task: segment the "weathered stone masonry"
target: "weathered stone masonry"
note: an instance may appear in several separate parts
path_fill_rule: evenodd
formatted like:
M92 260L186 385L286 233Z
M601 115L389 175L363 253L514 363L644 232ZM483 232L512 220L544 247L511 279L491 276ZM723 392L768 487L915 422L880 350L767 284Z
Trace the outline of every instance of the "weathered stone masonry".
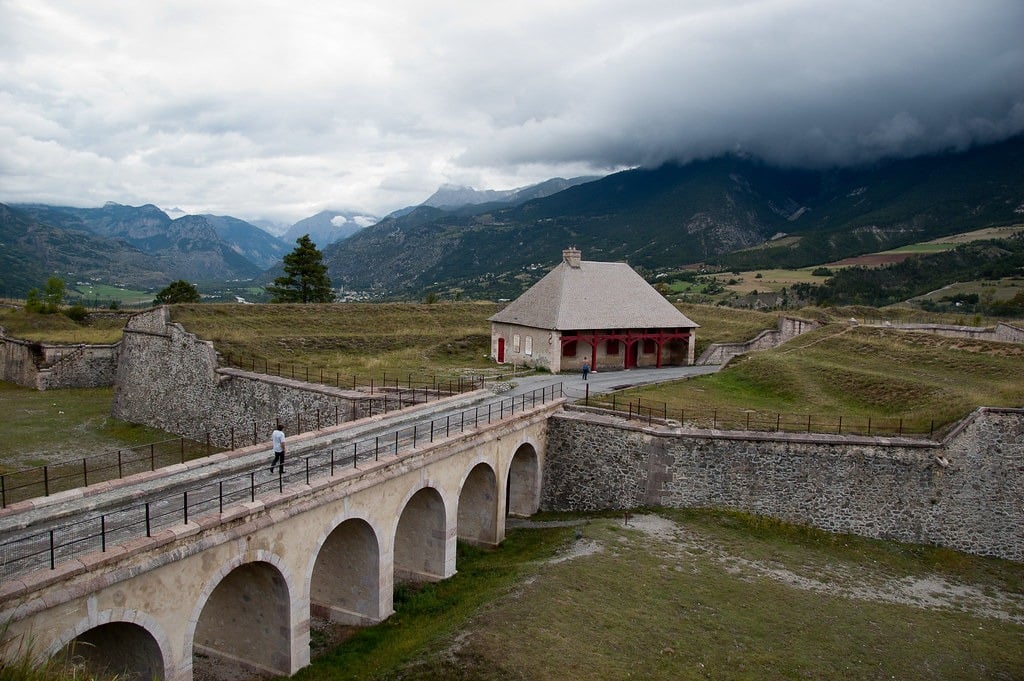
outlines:
M213 445L231 446L233 429L236 444L252 444L254 423L258 441L269 440L275 419L288 419L297 414L309 419L319 411L328 422L352 420L354 398L363 396L345 390L227 368L219 368L213 344L185 331L181 325L169 322L167 308L158 308L132 317L126 326L117 370L112 416L126 421L145 424L201 441L209 432Z
M120 343L104 345L63 345L39 343L6 337L0 328L0 380L39 390L109 386L113 383L120 347Z
M1024 561L1024 409L983 409L973 413L943 443L881 438L773 433L730 433L663 426L646 427L583 411L568 411L550 418L541 507L546 510L581 511L659 506L682 508L718 507L735 509L838 532L901 541L939 545L977 554Z

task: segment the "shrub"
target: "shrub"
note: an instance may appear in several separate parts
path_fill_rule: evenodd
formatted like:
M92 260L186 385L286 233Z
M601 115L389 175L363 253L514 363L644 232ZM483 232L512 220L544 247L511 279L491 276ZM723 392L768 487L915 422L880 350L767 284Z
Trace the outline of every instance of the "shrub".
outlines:
M65 312L65 315L77 323L83 323L88 317L88 311L82 304L78 303L68 308Z

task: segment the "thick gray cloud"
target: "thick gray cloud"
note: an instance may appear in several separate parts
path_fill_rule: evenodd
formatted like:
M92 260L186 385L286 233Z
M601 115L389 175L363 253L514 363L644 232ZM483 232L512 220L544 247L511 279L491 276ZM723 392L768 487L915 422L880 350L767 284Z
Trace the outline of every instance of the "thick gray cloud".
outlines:
M381 213L423 200L444 182L503 189L545 179L741 151L781 163L823 165L854 163L997 140L1024 131L1024 3L1019 0L845 0L670 0L481 3L368 0L285 2L281 0L131 3L115 0L0 0L0 201L40 201L86 205L151 202L169 208L295 221L327 207Z

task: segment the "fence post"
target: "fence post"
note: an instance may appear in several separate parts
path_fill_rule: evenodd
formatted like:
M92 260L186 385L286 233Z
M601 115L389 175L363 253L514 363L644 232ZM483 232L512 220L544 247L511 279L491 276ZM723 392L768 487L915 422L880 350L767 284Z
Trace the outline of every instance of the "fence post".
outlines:
M88 486L88 477L87 464L87 460L84 456L82 460L83 466L83 486Z
M188 525L188 494L187 490L183 492L183 514L184 524Z
M414 424L413 441L413 449L416 449L417 443L417 424Z
M871 427L872 423L870 415L868 418L867 427L867 435L870 436L871 434Z
M151 524L150 503L146 501L145 506L145 516L146 536L151 538Z
M841 414L838 418L838 434L842 434L842 417Z
M255 502L255 472L250 472L250 494L251 502Z
M812 418L810 414L808 414L807 427L808 434L811 430L811 418Z
M122 459L121 450L117 450L118 462L118 479L123 478L123 472Z
M101 552L105 553L106 549L105 523L105 514L100 516L101 532Z
M155 471L155 443L151 443L150 446L151 470L151 471Z
M223 481L219 481L218 485L219 487L218 491L219 507L219 513L223 515Z
M305 460L306 483L308 487L310 481L309 470L309 457L306 457Z
M49 543L50 565L50 569L53 570L55 569L55 559L54 530L51 529L49 532Z
M375 436L375 447L374 451L375 455L375 461L379 461L379 436Z

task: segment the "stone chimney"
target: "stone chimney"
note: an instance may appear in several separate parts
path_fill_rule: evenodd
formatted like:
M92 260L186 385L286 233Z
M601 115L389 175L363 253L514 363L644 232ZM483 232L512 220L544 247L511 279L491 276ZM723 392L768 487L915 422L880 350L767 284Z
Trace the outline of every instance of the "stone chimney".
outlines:
M581 257L581 251L574 247L569 247L563 251L563 261L572 268L580 269Z

